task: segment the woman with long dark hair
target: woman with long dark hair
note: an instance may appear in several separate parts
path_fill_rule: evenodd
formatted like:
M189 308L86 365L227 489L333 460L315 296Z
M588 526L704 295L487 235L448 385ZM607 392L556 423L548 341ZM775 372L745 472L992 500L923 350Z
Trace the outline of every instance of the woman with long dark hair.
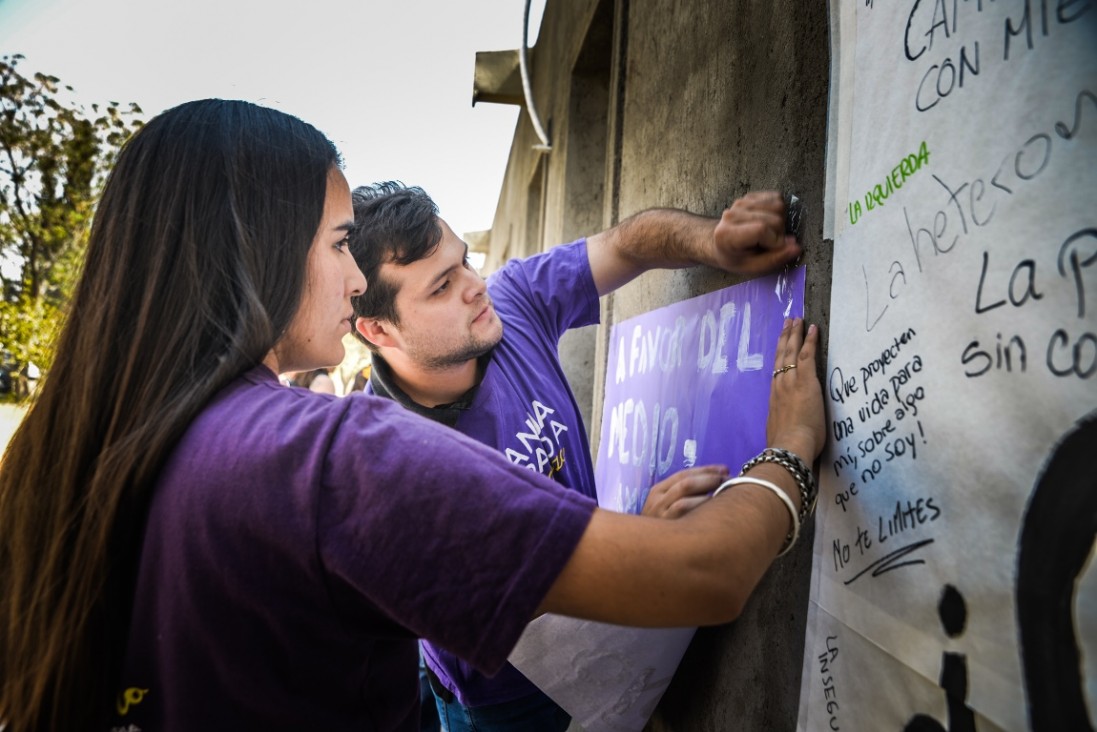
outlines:
M545 610L638 626L720 623L733 618L779 550L789 547L814 495L800 455L810 463L823 444L821 393L815 373L816 330L787 322L779 344L767 436L776 449L720 496L674 522L611 514L460 435L361 393L341 399L280 386L276 374L331 366L341 361L354 296L367 286L344 245L354 217L335 147L314 128L291 116L243 102L209 100L184 104L153 119L124 146L97 209L84 268L53 364L0 467L0 720L9 732L37 729L415 729L417 637L430 638L489 672L501 665L530 617Z

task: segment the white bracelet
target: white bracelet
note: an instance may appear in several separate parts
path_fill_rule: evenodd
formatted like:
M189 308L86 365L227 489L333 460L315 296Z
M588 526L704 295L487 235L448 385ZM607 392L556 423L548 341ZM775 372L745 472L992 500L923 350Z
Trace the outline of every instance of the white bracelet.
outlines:
M800 528L800 523L797 510L789 496L775 484L763 479L747 476L740 476L726 480L715 490L711 497L715 498L722 490L728 487L743 484L751 484L763 487L773 492L783 503L788 511L792 524L792 529L786 537L785 545L776 557L782 556L790 551L797 541Z

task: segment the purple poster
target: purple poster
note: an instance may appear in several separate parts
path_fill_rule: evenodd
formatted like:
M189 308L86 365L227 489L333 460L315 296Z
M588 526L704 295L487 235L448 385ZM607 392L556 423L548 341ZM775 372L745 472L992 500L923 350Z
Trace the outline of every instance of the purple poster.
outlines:
M599 505L610 510L639 513L650 486L675 472L696 465L724 463L734 476L745 461L765 448L765 429L775 350L784 319L803 315L804 267L799 267L676 303L618 323L612 329L607 368L603 419L596 471Z

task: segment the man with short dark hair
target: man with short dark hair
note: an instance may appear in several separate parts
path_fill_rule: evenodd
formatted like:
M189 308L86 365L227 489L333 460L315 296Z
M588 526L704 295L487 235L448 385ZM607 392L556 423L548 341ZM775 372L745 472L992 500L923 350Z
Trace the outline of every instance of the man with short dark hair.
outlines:
M350 239L351 251L367 279L367 291L354 299L357 333L373 353L369 390L502 451L511 461L551 477L573 489L596 499L593 464L580 412L558 360L558 340L566 330L599 322L599 299L649 269L705 264L743 275L760 275L793 261L801 251L794 237L784 234L784 202L778 193L747 193L715 220L674 209L651 209L632 216L611 229L523 260L512 260L485 282L468 263L468 247L439 216L435 202L420 188L389 182L354 190L355 230ZM568 715L509 664L496 676L488 679L445 650L424 643L424 654L444 729L497 732L564 731L569 724ZM697 505L727 476L726 466L707 466L681 471L652 487L642 512L673 519Z

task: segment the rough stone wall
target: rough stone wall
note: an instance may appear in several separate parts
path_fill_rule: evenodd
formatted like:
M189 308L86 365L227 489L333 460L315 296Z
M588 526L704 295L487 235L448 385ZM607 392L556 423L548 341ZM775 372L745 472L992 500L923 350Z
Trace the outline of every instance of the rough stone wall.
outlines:
M647 207L670 206L715 216L736 197L752 189L779 189L797 194L806 205L802 233L807 269L806 317L827 331L830 301L831 243L822 239L829 47L826 3L785 0L549 0L531 62L534 99L554 148L547 154L532 149L538 141L526 113L520 115L492 233L490 267L506 256L519 256L605 228ZM808 531L795 551L775 564L736 623L699 631L648 728L656 732L795 729L811 564L812 531ZM592 447L597 451L609 330L619 320L735 283L737 278L714 270L697 269L651 272L602 300L602 324L562 343L561 354L579 396L589 400Z

